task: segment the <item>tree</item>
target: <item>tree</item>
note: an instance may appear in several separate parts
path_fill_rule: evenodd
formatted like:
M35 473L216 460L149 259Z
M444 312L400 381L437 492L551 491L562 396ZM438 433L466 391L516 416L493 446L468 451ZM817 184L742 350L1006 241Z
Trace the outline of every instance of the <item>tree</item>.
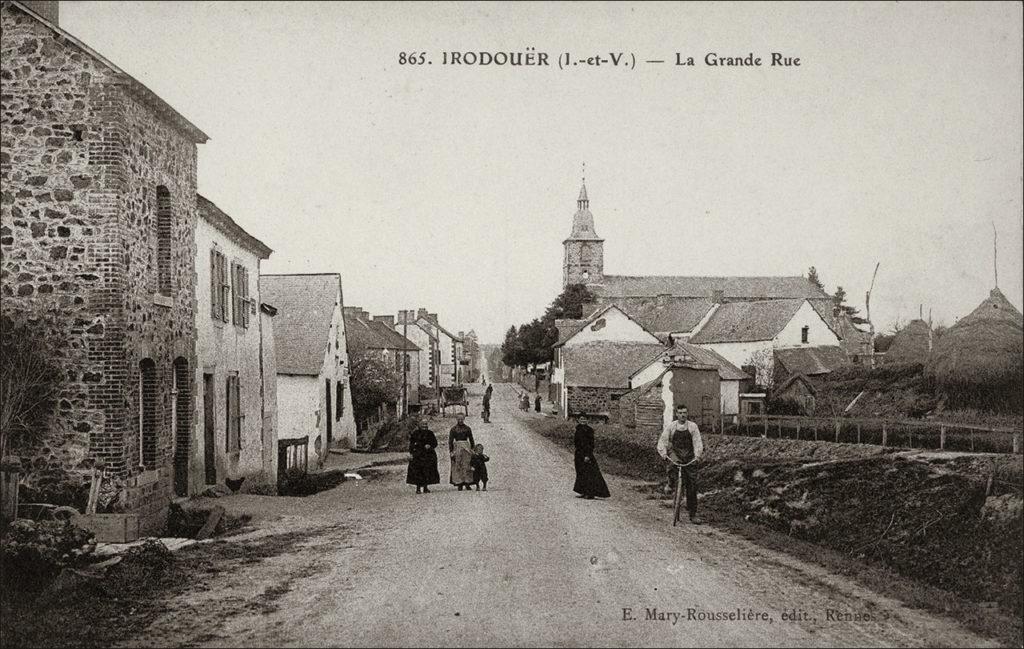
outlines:
M382 405L394 404L398 402L402 384L401 378L394 368L394 363L386 363L378 352L364 351L351 354L350 382L352 394L353 412L357 421L362 421L377 412Z
M755 370L755 383L768 391L773 387L774 375L774 363L775 365L774 352L772 349L761 349L751 353L744 366L753 366Z
M816 267L812 266L808 270L807 279L818 288L824 292L824 286L820 280L817 272Z
M502 345L502 362L509 367L516 366L525 368L532 364L542 364L551 361L553 357L553 345L557 343L559 336L555 321L559 319L581 319L584 315L584 305L594 301L594 295L582 284L568 285L550 304L542 317L522 325L518 329L514 326L509 329Z
M56 341L44 333L45 327L23 314L11 314L0 317L0 439L0 458L10 451L30 451L42 442L48 427L65 380Z

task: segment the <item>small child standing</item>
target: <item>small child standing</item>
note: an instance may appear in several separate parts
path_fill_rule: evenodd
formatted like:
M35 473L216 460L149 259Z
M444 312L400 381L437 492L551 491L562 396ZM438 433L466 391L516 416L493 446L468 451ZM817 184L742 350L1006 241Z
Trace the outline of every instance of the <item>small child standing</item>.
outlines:
M487 490L488 474L486 464L489 460L489 457L483 453L483 445L477 444L473 450L473 454L470 461L473 473L473 481L476 486L476 490L480 490L480 483L482 483L484 492Z

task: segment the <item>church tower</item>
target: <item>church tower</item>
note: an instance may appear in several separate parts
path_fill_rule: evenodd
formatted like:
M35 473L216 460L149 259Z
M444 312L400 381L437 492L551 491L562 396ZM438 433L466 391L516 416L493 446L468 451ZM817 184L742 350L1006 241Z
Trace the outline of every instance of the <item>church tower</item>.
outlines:
M584 180L577 202L577 210L574 216L571 234L563 243L564 249L563 272L563 288L571 284L587 284L600 283L603 279L603 240L597 236L594 226L594 220L589 208L589 202Z

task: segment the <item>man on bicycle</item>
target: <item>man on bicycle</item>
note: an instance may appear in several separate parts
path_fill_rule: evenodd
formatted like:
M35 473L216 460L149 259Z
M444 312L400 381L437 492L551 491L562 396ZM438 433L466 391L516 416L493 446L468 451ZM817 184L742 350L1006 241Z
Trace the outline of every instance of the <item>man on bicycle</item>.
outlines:
M675 407L676 419L665 426L657 444L657 452L670 463L668 469L668 483L665 493L671 493L675 483L677 471L681 470L686 497L686 504L690 521L695 524L703 522L696 516L697 504L696 463L703 454L703 444L700 432L696 424L688 419L688 411L685 405L680 404Z

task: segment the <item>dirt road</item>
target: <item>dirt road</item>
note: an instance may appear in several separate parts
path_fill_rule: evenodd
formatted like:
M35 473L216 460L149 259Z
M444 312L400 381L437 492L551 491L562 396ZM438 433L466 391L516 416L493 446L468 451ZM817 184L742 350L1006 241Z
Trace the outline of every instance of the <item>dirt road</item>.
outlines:
M496 384L490 425L473 416L467 421L491 458L489 491L460 492L443 483L432 494L417 495L404 482L404 466L385 467L372 479L351 482L309 498L231 497L218 502L241 510L259 505L265 512L253 544L270 543L276 533L307 531L275 556L239 564L207 582L205 589L168 602L167 614L132 644L194 643L212 646L466 646L471 645L624 646L967 646L987 643L949 621L907 608L823 571L705 526L671 527L669 511L635 493L628 481L607 476L613 497L608 501L578 499L571 491L573 471L570 455L527 431L522 418L543 416L516 410L514 386ZM440 420L432 427L443 441L452 420ZM448 478L447 455L440 452L442 481ZM798 621L782 619L792 611Z

